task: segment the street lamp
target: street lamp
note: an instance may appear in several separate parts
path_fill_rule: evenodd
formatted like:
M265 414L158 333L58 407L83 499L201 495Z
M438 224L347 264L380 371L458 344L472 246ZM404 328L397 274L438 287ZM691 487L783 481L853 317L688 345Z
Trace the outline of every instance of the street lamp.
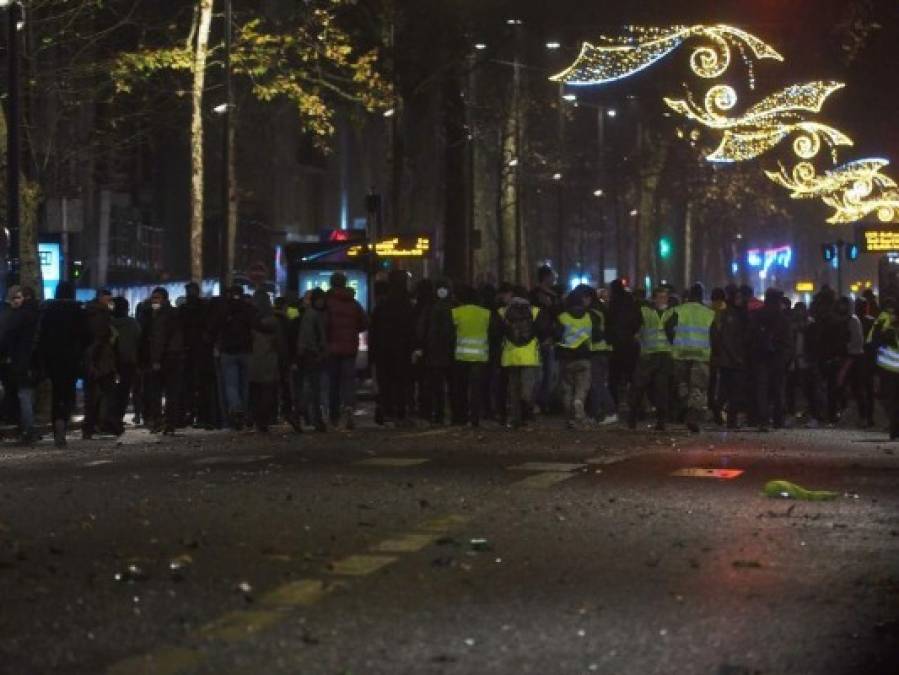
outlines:
M562 174L558 172L556 173L554 173L552 177L553 180L558 181L562 179Z
M617 116L617 112L615 108L611 108L607 110L607 114L610 118L614 118Z
M603 196L605 192L601 189L596 189L593 193L594 196L599 198Z
M561 45L561 43L557 41L548 41L545 46L549 50L556 50L560 49Z
M0 9L7 9L8 89L7 152L7 229L9 233L8 267L6 281L7 287L19 282L20 252L19 248L20 226L20 123L19 51L18 32L25 23L19 18L23 13L22 5L16 0L0 0Z
M474 48L479 51L482 51L487 49L487 45L483 42L479 42L474 44Z
M564 94L562 97L564 101L571 102L576 102L578 97L574 94L568 93L569 94Z

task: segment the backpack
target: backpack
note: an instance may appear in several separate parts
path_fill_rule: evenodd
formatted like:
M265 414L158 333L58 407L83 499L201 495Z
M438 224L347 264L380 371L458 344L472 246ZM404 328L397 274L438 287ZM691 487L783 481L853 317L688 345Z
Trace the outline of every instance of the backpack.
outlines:
M522 347L528 345L535 337L534 320L530 303L526 301L512 302L505 314L505 337L511 344L517 347Z

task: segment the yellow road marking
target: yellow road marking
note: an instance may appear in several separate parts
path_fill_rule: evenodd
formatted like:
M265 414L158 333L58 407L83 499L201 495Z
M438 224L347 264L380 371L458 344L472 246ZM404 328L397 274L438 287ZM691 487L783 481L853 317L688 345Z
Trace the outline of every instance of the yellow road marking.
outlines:
M321 580L307 579L302 579L281 586L269 592L261 598L260 604L264 606L282 607L309 606L322 599L329 592Z
M559 483L574 477L576 474L568 472L546 472L533 475L512 484L515 487L529 489L543 489L551 487Z
M469 517L454 514L427 521L415 529L427 532L443 533L449 530L466 524L470 521Z
M507 470L516 471L555 472L571 472L585 467L585 464L579 463L533 462L528 462L521 464L507 467Z
M381 458L375 458L354 462L358 466L393 467L405 467L421 465L429 461L429 459L421 458L399 458L383 457Z
M258 633L283 619L286 615L280 611L266 610L255 610L251 611L235 611L227 613L219 618L200 628L199 633L204 637L234 642L254 637Z
M163 647L147 654L128 658L113 665L107 671L108 675L175 675L188 672L195 671L203 661L204 656L200 651L183 648L171 647Z
M349 576L364 576L373 573L398 560L396 557L388 556L352 555L329 564L329 571L334 574Z
M372 551L392 553L399 553L416 552L424 548L433 542L436 538L436 534L428 534L411 533L385 540L371 547Z

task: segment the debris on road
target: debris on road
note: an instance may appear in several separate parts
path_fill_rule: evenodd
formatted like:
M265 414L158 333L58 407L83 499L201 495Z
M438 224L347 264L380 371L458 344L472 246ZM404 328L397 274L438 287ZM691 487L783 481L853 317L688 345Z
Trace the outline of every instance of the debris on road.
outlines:
M825 501L837 498L839 494L831 491L815 490L809 490L789 481L781 480L772 480L765 484L763 492L766 496L774 498L795 499L809 501Z

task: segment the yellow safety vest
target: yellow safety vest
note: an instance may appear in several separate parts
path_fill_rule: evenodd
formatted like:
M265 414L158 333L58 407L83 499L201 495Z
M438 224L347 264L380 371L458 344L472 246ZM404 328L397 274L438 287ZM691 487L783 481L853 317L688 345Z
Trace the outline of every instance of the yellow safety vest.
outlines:
M502 367L540 367L540 360L539 345L536 337L526 345L520 347L513 344L504 338L502 347L501 362ZM536 321L539 312L538 308L531 306L532 319ZM498 312L501 318L505 319L506 308L500 308Z
M687 360L705 362L709 362L711 354L710 330L715 318L715 311L697 302L689 302L674 308L674 312L678 319L673 346L673 355L675 360Z
M866 343L869 344L873 342L874 334L878 327L882 330L890 325L892 318L889 312L884 311L880 313L866 336Z
M604 337L598 342L592 341L592 332L591 335L591 352L609 352L613 350L613 348ZM605 333L605 316L603 312L595 309L590 311L590 314L599 322L602 332Z
M641 310L643 322L640 333L641 354L645 355L657 353L672 353L672 347L666 335L664 327L673 310L669 308L660 316L655 308L643 306Z
M490 319L490 311L477 305L468 304L452 309L452 315L456 333L455 360L461 362L484 363L488 361L489 353L488 335Z
M577 318L567 312L563 312L558 318L559 323L563 326L563 334L560 341L557 343L559 347L564 349L575 350L587 343L590 342L592 334L592 320L587 312L582 317Z

